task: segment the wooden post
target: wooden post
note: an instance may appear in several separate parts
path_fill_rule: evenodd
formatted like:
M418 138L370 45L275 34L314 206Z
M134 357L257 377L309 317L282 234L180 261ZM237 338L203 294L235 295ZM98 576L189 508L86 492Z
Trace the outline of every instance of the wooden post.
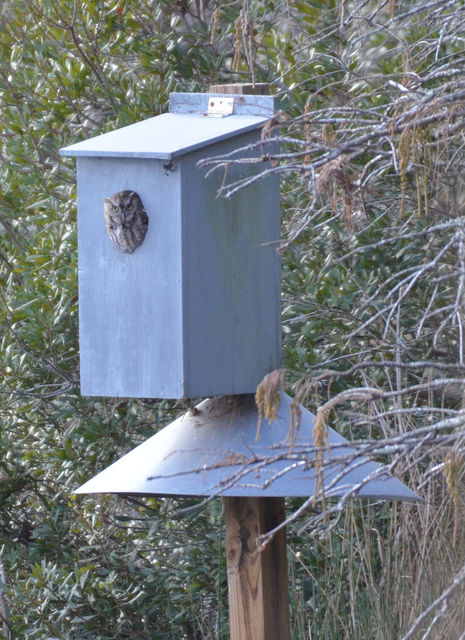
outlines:
M256 543L258 536L269 531L283 521L285 517L284 498L256 498L228 497L224 499L226 521L226 546L229 604L230 640L290 640L289 621L289 605L286 542L285 529L281 529L261 553L257 550Z

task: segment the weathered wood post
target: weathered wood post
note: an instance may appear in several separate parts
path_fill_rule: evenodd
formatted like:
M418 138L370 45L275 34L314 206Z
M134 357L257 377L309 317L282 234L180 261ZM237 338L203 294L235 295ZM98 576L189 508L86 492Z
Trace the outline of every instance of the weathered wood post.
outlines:
M282 522L285 517L284 497L267 498L228 497L224 498L226 525L226 546L229 606L230 634L231 640L243 640L253 638L257 640L286 640L290 638L286 537L284 528L277 533L263 551L256 550L256 541L258 536L269 531Z

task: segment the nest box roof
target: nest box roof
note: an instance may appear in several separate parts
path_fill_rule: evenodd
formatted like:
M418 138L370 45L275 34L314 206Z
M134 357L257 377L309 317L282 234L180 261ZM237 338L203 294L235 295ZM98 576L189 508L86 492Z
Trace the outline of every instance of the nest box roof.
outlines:
M128 157L140 157L170 160L192 151L252 130L259 128L272 117L275 109L275 99L271 96L257 96L253 95L227 96L234 101L232 115L214 117L208 116L208 104L214 96L210 94L176 94L170 95L170 112L79 142L61 149L61 154L69 156ZM220 100L224 100L226 95L215 97Z
M257 413L253 395L214 398L201 402L195 410L182 416L80 487L75 493L103 493L186 496L198 495L211 496L215 495L256 497L313 496L316 481L312 432L314 421L314 415L301 406L301 423L293 448L288 441L292 398L282 393L277 418L271 424L264 419L257 442ZM326 497L341 496L349 492L355 497L416 501L421 500L417 494L387 472L381 465L360 456L354 447L330 427L328 433L330 456L326 453L323 467L324 493Z

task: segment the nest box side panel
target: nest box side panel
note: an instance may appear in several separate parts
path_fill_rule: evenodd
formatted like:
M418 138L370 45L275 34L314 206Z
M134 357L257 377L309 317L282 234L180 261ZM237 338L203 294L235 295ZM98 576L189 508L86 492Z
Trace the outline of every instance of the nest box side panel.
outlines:
M197 167L198 160L236 150L259 140L260 133L252 132L189 154L184 159L181 169L183 216L184 342L185 391L187 397L211 395L253 393L263 376L281 365L280 290L280 259L277 252L280 236L280 200L278 175L263 177L227 199L216 195L224 179L224 171L220 168L206 177L206 169ZM230 165L225 182L232 182L270 167L266 163ZM253 157L270 151L269 143L266 150L252 148L246 154Z
M181 239L179 184L180 172L165 167L163 161L155 159L80 157L78 161L79 317L80 339L81 391L83 395L129 397L179 397L183 395L182 354ZM103 210L105 198L124 190L133 190L140 196L148 217L148 230L142 243L133 253L125 253L112 241L106 227Z

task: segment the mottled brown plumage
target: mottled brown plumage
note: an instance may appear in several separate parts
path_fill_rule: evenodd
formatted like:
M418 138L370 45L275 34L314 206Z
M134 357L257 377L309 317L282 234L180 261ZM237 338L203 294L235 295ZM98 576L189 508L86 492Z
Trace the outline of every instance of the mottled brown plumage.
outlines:
M120 250L126 253L133 253L136 248L141 245L145 237L148 227L148 218L141 200L139 196L136 192L129 190L125 190L116 193L105 199L104 206L104 215L108 232L113 242L118 246Z

